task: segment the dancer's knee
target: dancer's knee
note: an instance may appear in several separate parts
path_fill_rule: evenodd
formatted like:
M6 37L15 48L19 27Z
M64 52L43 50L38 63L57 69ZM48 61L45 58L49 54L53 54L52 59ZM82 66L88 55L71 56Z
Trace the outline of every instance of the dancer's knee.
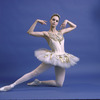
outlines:
M40 73L36 70L35 70L31 72L30 71L30 76L33 77L38 75Z
M58 87L62 87L63 86L63 82L58 82L56 81L57 88Z
M27 73L24 75L22 76L25 77L32 78L33 77L39 74L38 73L37 71L33 71L28 73Z

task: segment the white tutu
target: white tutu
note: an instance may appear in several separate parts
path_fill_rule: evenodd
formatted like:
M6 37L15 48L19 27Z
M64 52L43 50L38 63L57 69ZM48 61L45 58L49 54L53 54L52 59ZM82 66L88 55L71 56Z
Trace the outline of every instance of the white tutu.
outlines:
M52 50L50 50L43 48L36 50L34 53L37 58L38 59L43 62L49 64L56 66L58 66L64 68L69 68L70 66L74 66L79 60L79 58L73 55L66 52L65 53L64 46L64 37L63 36L59 31L56 35L49 32L48 31L49 36L46 36L45 40L46 39L48 43L48 44L51 49Z
M40 48L42 49L35 50L34 53L37 58L38 59L43 62L49 64L53 64L51 65L58 66L64 68L69 68L70 66L74 66L79 60L79 58L71 54L64 52L61 53L63 54L59 53L61 54L57 53L56 53L51 50L46 49L44 48Z

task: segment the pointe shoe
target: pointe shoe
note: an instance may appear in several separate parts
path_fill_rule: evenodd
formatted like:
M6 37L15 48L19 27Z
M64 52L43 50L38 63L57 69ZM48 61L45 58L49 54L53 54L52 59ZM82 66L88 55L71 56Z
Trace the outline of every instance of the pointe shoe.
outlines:
M0 91L7 91L12 89L13 87L10 85L6 85L8 86L4 86L0 88Z
M37 86L35 85L40 85L41 82L37 79L36 79L32 82L26 84L30 86L34 85Z

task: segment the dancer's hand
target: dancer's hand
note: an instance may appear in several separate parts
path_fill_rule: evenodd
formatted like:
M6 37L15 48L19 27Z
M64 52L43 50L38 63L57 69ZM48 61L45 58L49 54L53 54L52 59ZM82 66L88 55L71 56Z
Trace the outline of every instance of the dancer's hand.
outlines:
M65 21L61 24L60 28L65 28L67 24L68 20L63 20Z
M38 22L42 24L45 24L46 26L46 22L48 21L44 20L37 19L37 23Z

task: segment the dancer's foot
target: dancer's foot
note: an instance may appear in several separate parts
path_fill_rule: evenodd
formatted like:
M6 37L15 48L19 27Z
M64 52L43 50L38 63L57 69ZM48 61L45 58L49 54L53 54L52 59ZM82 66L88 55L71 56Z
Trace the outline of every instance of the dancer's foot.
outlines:
M0 88L0 91L6 91L10 90L14 87L11 83L11 85L4 86Z
M40 85L42 83L37 79L36 79L32 82L26 84L31 86L34 85L37 86L35 85Z

